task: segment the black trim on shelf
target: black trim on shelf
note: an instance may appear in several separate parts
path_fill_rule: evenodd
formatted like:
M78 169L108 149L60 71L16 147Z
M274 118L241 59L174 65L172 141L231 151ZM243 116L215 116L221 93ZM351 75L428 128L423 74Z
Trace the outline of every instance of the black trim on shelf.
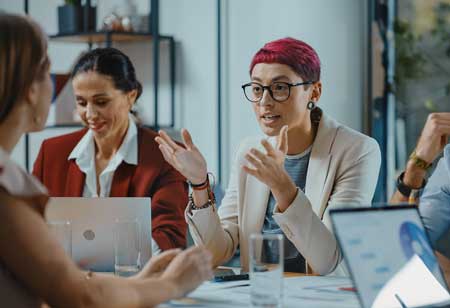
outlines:
M112 35L110 36L118 35L122 35L139 37L144 36L153 36L155 35L151 32L134 32L114 31L87 31L89 32L84 32L64 33L60 33L54 34L49 36L50 39L67 38L80 36L99 35ZM158 36L160 40L168 40L173 39L173 36L167 35L160 35Z
M25 133L25 168L29 173L29 163L30 159L29 154L29 134L27 133ZM24 11L26 15L29 15L29 2L28 0L24 0Z
M159 91L158 87L159 81L159 49L160 45L159 28L159 0L150 0L151 14L151 30L154 42L153 43L153 63L154 67L153 71L154 91L154 125L157 130L159 123L158 118L159 117L158 98Z
M29 133L26 133L25 136L25 165L27 172L31 171L29 169L30 158L29 151L30 146L29 145Z
M374 22L374 10L375 0L367 0L367 23L368 21L367 30L367 66L367 96L363 112L363 128L368 136L372 136L373 134L373 96L373 80L372 76L373 72L373 67L372 51L373 53L372 37L373 35L372 26Z
M218 162L217 177L218 183L221 183L222 179L222 133L222 122L221 111L222 101L221 99L222 95L221 86L222 80L221 76L222 72L221 59L222 55L221 54L221 41L222 37L221 32L222 32L221 21L221 0L217 0L217 87L218 85L217 92L217 152L218 150L217 158Z
M106 34L106 38L105 43L106 47L112 47L112 36L111 32L107 32Z
M170 46L169 48L170 50L170 82L172 86L171 87L171 121L170 123L173 128L175 125L175 85L174 87L176 80L176 63L175 46L175 42L174 38L171 38L169 42Z

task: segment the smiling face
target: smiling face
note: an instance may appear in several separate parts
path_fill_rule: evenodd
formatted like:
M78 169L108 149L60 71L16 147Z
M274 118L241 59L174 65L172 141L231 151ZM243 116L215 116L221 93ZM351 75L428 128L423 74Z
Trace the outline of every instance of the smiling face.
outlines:
M76 74L72 83L77 105L77 112L84 124L93 131L95 139L121 136L126 130L128 126L128 115L136 97L136 94L134 90L128 93L122 91L115 88L113 81L109 76L103 75L93 71L89 71Z
M318 101L312 96L314 86L306 87L302 85L295 87L291 87L289 98L285 101L280 103L275 101L270 95L269 91L265 90L262 98L259 103L252 103L253 108L258 122L262 130L266 135L271 136L278 135L280 130L284 125L288 125L289 130L298 128L306 130L311 124L309 115L311 115L307 109L307 103L311 100ZM252 71L251 78L252 82L258 82L264 86L268 86L275 82L284 82L293 84L307 81L298 76L288 65L276 63L260 63L255 65Z

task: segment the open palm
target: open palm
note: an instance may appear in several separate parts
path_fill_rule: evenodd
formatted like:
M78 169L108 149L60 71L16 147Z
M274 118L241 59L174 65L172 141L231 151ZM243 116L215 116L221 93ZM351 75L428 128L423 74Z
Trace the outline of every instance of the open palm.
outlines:
M186 129L182 129L182 136L184 147L178 144L171 139L165 131L159 131L159 136L154 139L159 144L159 148L163 155L166 161L182 174L186 179L195 184L203 183L206 179L207 173L207 164L202 154L194 144L191 136Z

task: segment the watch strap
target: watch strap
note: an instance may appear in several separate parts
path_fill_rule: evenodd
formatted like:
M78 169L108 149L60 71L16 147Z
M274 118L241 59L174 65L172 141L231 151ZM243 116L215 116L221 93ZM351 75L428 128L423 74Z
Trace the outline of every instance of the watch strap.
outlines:
M397 190L404 196L408 198L409 198L413 189L415 190L419 190L424 188L427 182L424 178L421 187L417 188L412 188L406 185L403 181L405 173L406 172L402 172L397 179L396 184Z

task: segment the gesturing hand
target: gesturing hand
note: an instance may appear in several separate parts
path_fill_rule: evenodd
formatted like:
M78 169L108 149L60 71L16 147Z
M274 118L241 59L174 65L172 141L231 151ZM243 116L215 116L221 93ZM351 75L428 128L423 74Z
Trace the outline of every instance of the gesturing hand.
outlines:
M242 166L244 171L252 175L265 184L270 188L277 202L280 211L284 211L289 205L295 197L297 189L291 178L287 173L284 167L284 161L288 148L288 140L287 133L288 127L284 126L281 130L277 138L277 144L276 149L265 139L260 142L266 150L266 154L254 148L253 148L244 156L253 167L246 166Z
M132 277L134 279L143 279L151 277L159 276L166 268L170 263L182 250L180 249L172 249L165 251L158 255L152 257L138 274Z
M159 148L163 155L166 161L182 174L186 179L195 184L199 184L204 182L207 176L207 165L203 156L196 146L195 146L189 133L186 129L181 129L184 146L184 148L176 143L163 131L159 131L159 136L154 139L159 144Z
M245 156L246 160L254 167L245 166L241 166L246 172L252 175L268 186L272 188L276 187L279 183L280 175L285 174L284 165L284 161L287 150L287 126L284 126L281 130L277 142L277 147L273 148L271 144L264 138L261 142L266 151L266 154L252 147Z
M416 148L416 152L417 156L429 163L433 162L434 160L444 148L448 141L448 137L450 134L450 113L431 113L428 117L425 125L418 142Z
M212 261L211 253L204 248L196 246L197 247L192 247L178 254L170 263L160 277L169 281L175 285L178 292L179 292L178 297L182 296L196 288L199 285L206 279L211 279L213 275L211 259Z

